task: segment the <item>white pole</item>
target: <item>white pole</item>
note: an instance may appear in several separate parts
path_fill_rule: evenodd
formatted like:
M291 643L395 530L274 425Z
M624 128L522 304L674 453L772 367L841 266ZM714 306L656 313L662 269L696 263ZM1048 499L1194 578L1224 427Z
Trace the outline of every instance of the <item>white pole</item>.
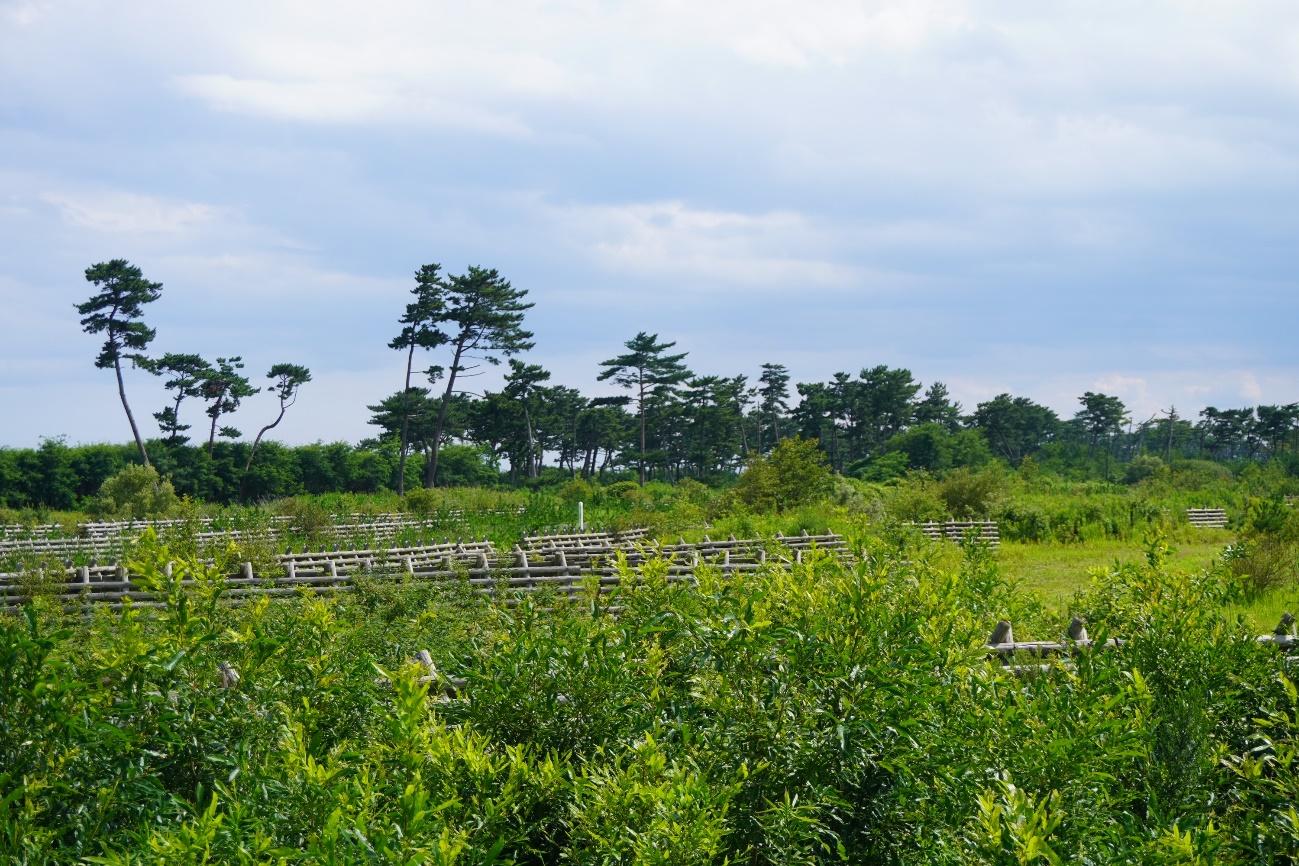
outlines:
M579 500L578 507L578 528L579 532L584 531L584 503Z

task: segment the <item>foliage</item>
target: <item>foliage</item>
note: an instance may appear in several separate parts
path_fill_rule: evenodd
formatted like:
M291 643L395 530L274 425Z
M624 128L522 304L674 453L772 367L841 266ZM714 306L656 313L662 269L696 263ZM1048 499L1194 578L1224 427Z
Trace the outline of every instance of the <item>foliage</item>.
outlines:
M601 362L602 370L597 378L600 382L611 379L620 386L634 390L640 429L638 471L640 484L645 484L646 478L647 416L651 407L662 408L671 398L676 387L691 376L682 362L688 353L671 354L666 351L675 346L675 342L659 342L657 334L639 333L625 343L626 353Z
M499 364L501 356L508 357L532 347L532 333L522 328L525 312L534 305L524 301L528 290L515 288L495 270L472 266L465 273L436 279L432 282L435 311L426 321L429 326L447 329L445 342L452 347L452 362L445 370L446 384L434 423L430 454L425 468L425 486L432 487L437 483L439 460L447 418L455 392L456 378L479 367L479 361L493 365ZM430 378L435 380L444 370L435 367Z
M984 659L990 623L1009 617L1021 638L1055 638L1064 626L1000 579L994 560L976 546L951 567L944 548L867 537L850 566L821 555L728 578L704 568L696 585L669 582L664 562L623 570L613 597L484 599L460 585L363 580L353 593L225 604L215 569L146 538L130 567L166 599L161 609L100 610L86 620L36 606L0 617L0 857L18 863L232 862L935 863L1289 863L1299 854L1298 695L1281 656L1221 612L1235 590L1222 573L1172 574L1156 539L1145 565L1116 567L1075 603L1097 638L1123 636L1123 648L1079 652L1075 663L1021 678ZM450 695L408 659L427 649L439 673L467 680Z
M948 514L959 519L986 518L993 510L998 501L1004 496L1007 484L1003 471L996 466L977 471L962 467L945 475L939 485L939 495L946 506Z
M1299 513L1277 500L1255 500L1249 505L1241 537L1227 551L1226 561L1233 574L1241 580L1249 593L1259 594L1294 581L1299 575Z
M783 510L819 500L830 492L832 485L831 476L825 456L813 440L791 437L780 441L769 455L753 457L736 485L736 494L750 507L759 511Z
M85 279L96 287L96 293L83 303L76 305L82 329L88 334L104 334L104 342L95 362L97 368L115 370L120 398L142 461L147 466L149 459L143 437L138 428L126 397L121 363L124 358L139 362L157 332L142 322L143 306L160 298L162 285L145 279L140 268L123 259L114 259L93 265L85 270Z
M127 466L106 480L100 488L98 513L103 516L120 519L140 519L166 517L177 507L179 501L171 482L161 478L154 466Z

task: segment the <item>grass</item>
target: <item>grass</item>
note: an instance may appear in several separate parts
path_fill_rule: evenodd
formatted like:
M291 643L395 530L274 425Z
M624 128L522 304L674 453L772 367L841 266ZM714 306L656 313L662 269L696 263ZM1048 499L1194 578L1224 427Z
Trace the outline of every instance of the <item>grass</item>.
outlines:
M1021 543L1005 542L999 548L997 559L1005 578L1037 594L1049 608L1062 614L1066 613L1075 594L1087 588L1097 573L1104 573L1116 563L1143 561L1145 553L1140 541L1100 540L1079 544ZM1229 607L1228 614L1242 616L1261 633L1272 631L1283 612L1299 612L1299 583L1293 583ZM1204 540L1191 540L1174 543L1169 565L1171 571L1179 573L1200 571L1213 565L1232 538L1225 532L1206 533Z

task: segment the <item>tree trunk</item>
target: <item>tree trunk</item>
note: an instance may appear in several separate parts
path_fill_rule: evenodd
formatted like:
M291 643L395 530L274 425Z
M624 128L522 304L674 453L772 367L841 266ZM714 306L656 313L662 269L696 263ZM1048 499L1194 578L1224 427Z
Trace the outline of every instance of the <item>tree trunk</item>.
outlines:
M120 359L115 354L114 365L120 398L136 443L144 465L151 466L144 443L126 397Z
M252 445L243 471L245 476L250 468L261 440L266 432L276 427L282 420L285 414L287 406L282 405L279 414L274 422L261 428Z
M409 419L409 399L410 383L415 345L413 338L408 353L402 402L403 411L400 443L399 466L397 485L397 495L404 495L404 472L407 456Z
M646 445L646 425L644 380L642 374L639 386L639 393L640 447L638 470L639 483L642 487L646 481L645 465Z
M282 403L280 411L275 421L270 424L263 427L258 433L251 447L240 481L240 495L242 499L246 487L247 476L253 462L256 451L265 433L274 428L281 422L286 412L286 406Z
M177 397L173 409L173 417L172 421L173 427L169 440L169 444L173 446L178 445L179 433L179 409L184 395L181 392Z
M213 414L211 422L209 440L207 444L207 450L210 456L213 451L217 422L219 415Z
M528 453L528 470L529 478L538 478L538 470L536 456L536 445L533 428L530 419L530 413L525 399L523 402L523 407L525 415L525 423L527 431L529 452Z
M434 433L432 445L432 458L427 468L425 480L425 488L431 488L435 486L441 440L446 418L449 411L449 405L453 392L454 384L465 343L465 339L463 335L457 342L452 365L449 371L447 386L444 392Z

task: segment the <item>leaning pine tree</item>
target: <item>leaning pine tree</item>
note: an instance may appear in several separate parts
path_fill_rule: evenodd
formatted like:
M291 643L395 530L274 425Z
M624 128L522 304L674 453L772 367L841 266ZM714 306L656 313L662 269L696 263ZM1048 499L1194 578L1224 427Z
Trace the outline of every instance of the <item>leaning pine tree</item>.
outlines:
M443 288L444 308L435 324L448 326L453 353L452 362L446 371L447 383L441 399L432 441L431 458L425 470L425 487L433 487L436 482L440 446L458 375L477 375L470 371L481 365L467 362L476 361L499 365L501 356L510 356L532 348L531 333L522 328L524 313L534 305L524 301L527 290L514 288L496 270L471 266L466 273L449 277Z
M95 362L96 367L102 369L112 368L115 372L120 398L144 466L150 465L146 447L135 420L126 396L121 362L124 357L138 363L143 359L143 353L157 332L140 321L144 305L158 299L163 284L146 280L140 269L122 258L96 264L85 270L85 279L96 286L97 293L83 303L76 305L82 328L88 334L105 334L105 342Z
M305 366L289 363L279 363L272 366L266 375L272 382L270 389L277 397L280 405L279 412L275 420L263 427L257 434L250 449L244 469L245 481L263 436L282 421L288 408L295 403L300 387L311 380L311 373Z

